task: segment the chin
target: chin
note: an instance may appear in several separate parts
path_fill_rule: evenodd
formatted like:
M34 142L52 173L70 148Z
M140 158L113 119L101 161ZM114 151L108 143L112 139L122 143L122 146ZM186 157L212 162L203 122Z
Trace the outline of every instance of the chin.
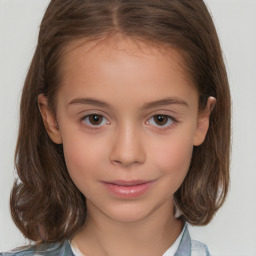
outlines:
M113 207L104 212L106 213L105 214L112 219L119 222L127 223L131 223L143 220L149 216L154 212L154 207L144 206L140 204L132 203L127 203L127 202L114 207Z

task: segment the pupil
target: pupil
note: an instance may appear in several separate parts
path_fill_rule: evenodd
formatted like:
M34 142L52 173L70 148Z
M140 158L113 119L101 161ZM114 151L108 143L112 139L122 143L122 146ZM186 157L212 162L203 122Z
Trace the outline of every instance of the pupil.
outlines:
M90 115L89 119L91 123L97 125L101 123L102 119L103 118L99 115Z
M163 125L167 123L167 117L163 115L158 115L154 117L156 123L160 125Z

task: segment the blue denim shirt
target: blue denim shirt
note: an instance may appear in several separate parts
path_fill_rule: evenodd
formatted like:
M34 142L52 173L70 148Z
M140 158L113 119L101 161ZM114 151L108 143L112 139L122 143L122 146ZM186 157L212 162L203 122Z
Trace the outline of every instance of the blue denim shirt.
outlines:
M27 247L20 250L16 250L4 253L0 253L0 256L75 256L73 253L68 240L67 240L62 243L43 244L37 247L33 246ZM200 242L191 239L188 229L186 225L182 238L175 256L211 256L206 245Z

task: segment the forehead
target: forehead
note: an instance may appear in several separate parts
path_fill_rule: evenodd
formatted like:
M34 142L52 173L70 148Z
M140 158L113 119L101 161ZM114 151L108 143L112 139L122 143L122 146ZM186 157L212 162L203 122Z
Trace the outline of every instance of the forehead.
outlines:
M100 56L102 58L109 58L109 56L114 55L118 52L120 52L127 56L139 57L152 56L165 56L167 63L169 59L176 62L177 66L184 75L184 79L191 80L191 84L193 79L188 71L186 63L186 54L182 50L161 44L152 42L148 42L144 40L129 37L117 34L112 36L108 36L104 38L96 39L80 39L71 41L63 50L61 61L60 69L69 69L74 62L87 58L89 61L89 57L93 56L96 58Z
M167 93L171 96L181 96L188 97L195 88L189 74L186 71L185 62L183 57L178 50L169 47L165 47L129 38L119 38L110 38L102 40L92 41L77 40L71 43L66 47L61 64L61 84L60 86L65 93L66 97L76 97L80 94L89 94L94 97L102 93L102 96L106 97L105 91L110 91L112 99L116 93L120 97L126 98L130 95L130 99L135 100L134 94L144 95L138 100L154 100L154 97L163 98Z

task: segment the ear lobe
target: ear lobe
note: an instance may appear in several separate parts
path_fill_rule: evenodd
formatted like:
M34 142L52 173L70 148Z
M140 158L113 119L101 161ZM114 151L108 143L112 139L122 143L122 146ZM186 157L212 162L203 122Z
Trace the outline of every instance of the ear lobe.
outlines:
M62 139L61 135L56 119L55 115L48 105L48 100L46 96L42 94L41 93L38 97L38 104L39 108L43 121L47 133L53 142L57 144L62 144Z
M216 99L213 97L209 97L207 101L207 104L205 108L202 112L199 113L199 115L197 123L197 128L196 132L194 136L194 146L198 146L202 144L204 142L209 126L210 115L216 104Z

